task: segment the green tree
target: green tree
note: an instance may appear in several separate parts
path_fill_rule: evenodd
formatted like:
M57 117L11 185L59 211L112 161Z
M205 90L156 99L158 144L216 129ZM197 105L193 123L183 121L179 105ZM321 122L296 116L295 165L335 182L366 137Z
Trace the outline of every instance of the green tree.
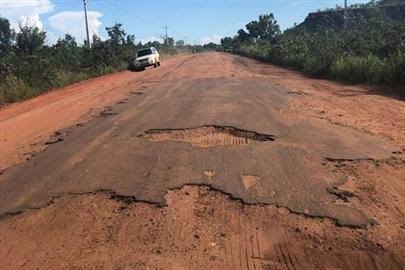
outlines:
M57 64L65 69L73 71L77 70L80 66L81 59L80 58L80 50L74 37L68 34L66 34L63 38L59 38L52 48L54 49L53 52L55 56Z
M14 42L15 35L14 31L10 28L10 24L8 20L6 18L0 17L0 55L3 55L7 53L11 50L13 42Z
M65 38L59 38L54 46L54 47L56 50L68 52L76 50L78 46L76 41L74 37L72 35L68 34L67 34L63 37Z
M233 38L229 37L226 37L221 39L221 45L224 51L228 52L232 52L233 50Z
M184 40L177 40L175 43L175 45L179 47L183 47L185 44Z
M249 32L248 34L244 29L239 29L237 32L237 36L241 43L242 41L242 43L248 41L250 38Z
M20 25L20 31L17 33L16 38L16 47L18 52L27 53L31 55L38 51L42 49L45 43L46 37L46 32L41 30L37 27L33 27L26 25L24 26Z
M258 21L253 21L249 23L246 25L246 29L247 29L250 37L257 41L259 40L264 41L272 41L279 33L280 35L280 28L272 13L264 15L260 15Z
M129 46L133 47L137 46L135 44L135 35L127 35L126 40L126 45Z
M127 35L123 28L121 23L117 23L111 27L106 27L106 30L108 34L109 38L109 42L115 47L125 44L126 36Z
M166 39L164 39L164 45L166 46L173 47L175 42L173 38L169 37Z

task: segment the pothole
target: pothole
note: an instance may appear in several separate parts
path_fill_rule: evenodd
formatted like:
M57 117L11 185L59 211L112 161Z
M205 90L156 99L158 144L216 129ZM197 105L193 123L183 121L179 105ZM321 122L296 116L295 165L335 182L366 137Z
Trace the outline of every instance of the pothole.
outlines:
M275 139L274 135L262 134L251 131L234 128L235 127L209 125L211 126L205 126L183 129L154 129L146 131L141 137L145 138L151 141L159 142L168 141L176 141L189 143L194 146L202 147L225 146L232 146L247 145L256 142L261 142L274 141Z

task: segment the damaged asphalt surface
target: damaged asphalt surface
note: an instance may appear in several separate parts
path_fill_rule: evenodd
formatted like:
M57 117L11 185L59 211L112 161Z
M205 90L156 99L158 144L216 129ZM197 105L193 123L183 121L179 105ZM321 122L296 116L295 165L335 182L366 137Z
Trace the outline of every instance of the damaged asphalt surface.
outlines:
M389 159L396 148L386 140L343 127L335 126L319 119L304 117L290 113L290 99L301 97L289 94L291 90L274 83L268 78L247 73L233 74L231 69L218 70L215 76L209 76L209 67L221 64L222 56L208 57L197 55L182 62L169 72L161 75L156 71L156 79L143 82L142 94L131 95L128 99L104 110L100 116L82 125L67 128L68 136L59 133L50 139L48 148L31 159L8 169L0 177L0 215L4 216L31 208L40 208L49 203L53 197L66 193L82 193L100 190L110 190L119 195L133 196L136 200L164 205L166 191L188 185L206 185L240 199L247 204L269 204L288 208L291 212L313 217L330 218L340 225L355 227L368 227L376 222L358 209L336 203L336 194L327 191L344 180L324 165L334 159L353 160L369 159L376 160ZM219 127L230 127L240 130L272 136L273 141L252 140L250 144L226 143L220 138L215 140L208 136L204 145L190 143L202 134L199 129L213 125ZM174 130L184 130L193 129L186 135L190 140L175 140L166 134ZM163 133L159 140L150 140L144 136L151 130L158 130Z

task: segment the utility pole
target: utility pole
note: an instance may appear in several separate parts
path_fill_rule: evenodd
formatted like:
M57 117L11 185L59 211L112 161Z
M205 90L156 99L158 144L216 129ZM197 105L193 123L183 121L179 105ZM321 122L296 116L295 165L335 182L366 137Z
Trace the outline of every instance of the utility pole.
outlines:
M164 26L165 30L165 37L166 49L167 54L169 50L168 37L168 33L167 29L170 27L166 25Z
M344 7L344 29L348 28L347 27L348 11L348 9L347 0L345 0Z
M89 31L88 23L87 12L87 1L89 0L83 0L84 7L85 19L86 32L87 36L87 41L89 49L91 48L90 40Z

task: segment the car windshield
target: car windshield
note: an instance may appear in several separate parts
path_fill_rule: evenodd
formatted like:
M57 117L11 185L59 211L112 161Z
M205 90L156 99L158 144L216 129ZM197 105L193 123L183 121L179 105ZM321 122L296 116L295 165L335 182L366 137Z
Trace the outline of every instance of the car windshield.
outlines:
M146 49L144 50L138 51L137 57L141 57L147 55L153 54L151 49Z

